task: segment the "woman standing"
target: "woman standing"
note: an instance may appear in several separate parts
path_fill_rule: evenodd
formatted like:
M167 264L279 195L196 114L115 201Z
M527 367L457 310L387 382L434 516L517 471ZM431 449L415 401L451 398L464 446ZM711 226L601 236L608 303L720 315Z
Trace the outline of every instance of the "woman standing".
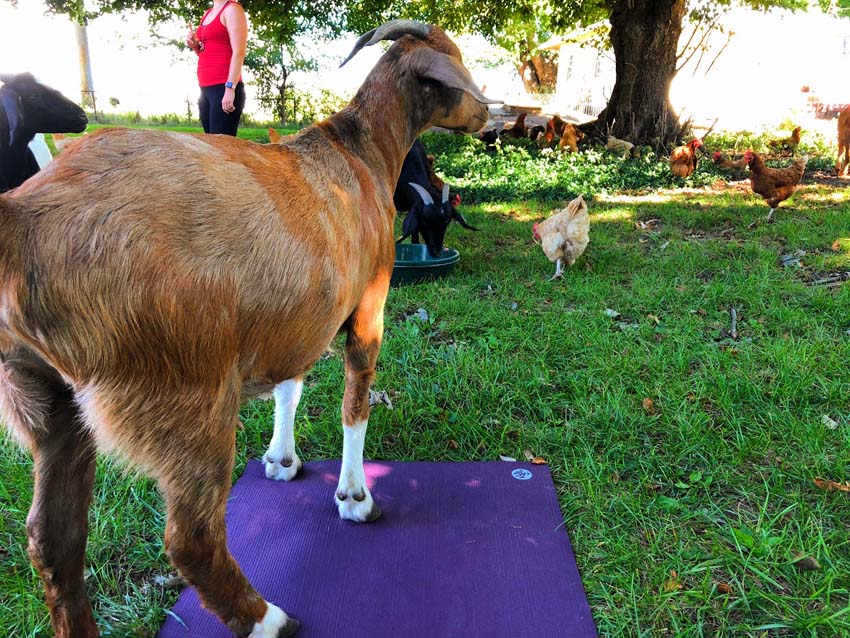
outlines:
M196 31L190 28L186 43L198 56L197 73L201 94L198 102L201 122L205 133L219 133L235 136L245 102L245 91L241 76L247 41L247 22L244 10L236 0L214 0L213 6L206 11Z

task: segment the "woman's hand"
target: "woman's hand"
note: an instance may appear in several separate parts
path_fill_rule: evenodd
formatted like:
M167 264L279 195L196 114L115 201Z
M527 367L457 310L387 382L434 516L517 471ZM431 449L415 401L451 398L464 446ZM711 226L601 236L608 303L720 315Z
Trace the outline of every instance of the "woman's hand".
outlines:
M194 28L190 25L189 25L186 39L186 43L195 53L199 54L203 49L202 43L196 37Z
M222 110L226 113L231 113L235 111L235 88L225 88L224 93L221 104L222 106Z

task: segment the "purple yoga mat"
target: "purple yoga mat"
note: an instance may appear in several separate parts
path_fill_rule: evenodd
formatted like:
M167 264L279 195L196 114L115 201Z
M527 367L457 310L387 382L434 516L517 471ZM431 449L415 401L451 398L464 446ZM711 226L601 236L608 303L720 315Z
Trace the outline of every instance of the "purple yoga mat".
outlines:
M228 546L253 585L268 599L302 622L297 638L490 638L500 636L515 638L593 638L597 635L567 535L548 466L505 462L445 463L366 462L367 485L385 513L378 522L366 525L339 520L333 501L340 461L308 462L297 479L289 483L266 480L262 463L252 460L232 490L227 509ZM160 638L228 638L232 634L216 617L201 608L194 588L186 588L161 629Z

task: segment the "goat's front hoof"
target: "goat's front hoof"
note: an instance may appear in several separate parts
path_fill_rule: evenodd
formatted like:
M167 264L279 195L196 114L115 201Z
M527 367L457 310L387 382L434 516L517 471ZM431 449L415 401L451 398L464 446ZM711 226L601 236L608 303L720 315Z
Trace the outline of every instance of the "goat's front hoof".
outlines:
M280 630L276 638L287 638L295 634L298 630L300 626L300 622L290 616L286 623Z
M248 638L287 638L295 634L300 625L299 621L289 616L275 605L267 602L267 610L265 616L255 624Z
M264 455L265 469L265 474L268 479L276 480L289 481L296 477L302 467L302 463L297 454L293 453L291 458L274 459L268 454Z
M370 523L379 519L382 514L380 507L376 504L368 490L365 487L352 493L348 490L339 489L335 495L334 499L341 519L357 522L363 522Z

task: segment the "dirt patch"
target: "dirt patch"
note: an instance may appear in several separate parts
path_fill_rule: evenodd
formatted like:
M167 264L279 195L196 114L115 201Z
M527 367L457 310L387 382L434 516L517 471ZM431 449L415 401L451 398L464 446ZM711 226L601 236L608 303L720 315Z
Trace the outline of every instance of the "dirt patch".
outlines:
M835 175L825 173L822 171L815 171L810 173L808 172L804 174L804 180L810 181L812 183L834 187L846 188L850 186L850 178L846 177L839 177Z

